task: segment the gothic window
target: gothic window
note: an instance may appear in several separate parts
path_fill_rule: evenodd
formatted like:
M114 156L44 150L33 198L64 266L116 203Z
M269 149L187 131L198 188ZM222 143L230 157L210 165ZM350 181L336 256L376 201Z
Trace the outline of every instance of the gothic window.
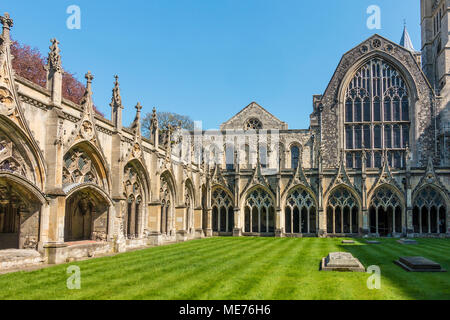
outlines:
M212 196L212 228L214 232L232 232L234 227L234 207L231 198L227 192L220 188L218 188L213 191Z
M193 232L194 228L194 213L193 215L194 203L192 193L190 189L191 188L185 187L185 199L186 213L185 226L185 230L191 233Z
M294 145L294 146L291 147L291 168L296 169L298 165L299 161L299 157L300 153L299 147Z
M9 139L5 136L0 136L0 171L5 171L15 173L27 178L28 180L34 181L32 176L33 170L30 170L32 167L28 164L20 153L16 145Z
M139 230L141 223L140 219L143 215L141 214L141 210L143 206L141 205L144 195L144 191L142 182L138 173L132 165L128 164L124 169L124 184L123 182L124 197L128 199L127 202L127 209L126 214L124 217L124 235L130 239L139 237Z
M286 200L285 213L285 233L301 233L305 234L316 233L317 227L317 219L315 203L310 193L301 187L297 187L290 192Z
M370 203L369 212L369 217L370 233L382 236L391 236L395 233L402 233L402 209L400 200L393 191L385 187L380 187L374 194Z
M74 183L89 183L98 184L100 180L96 169L92 161L85 151L79 148L75 148L70 151L66 154L64 158L63 177L63 185L68 185Z
M262 124L260 120L255 118L250 118L252 119L247 120L244 127L244 130L258 130L262 129Z
M345 234L358 233L359 223L358 224L359 214L359 209L357 201L351 192L344 188L337 188L330 196L328 200L327 213L327 234Z
M161 234L165 234L167 235L171 233L172 227L172 205L173 207L172 195L167 178L165 177L161 177L160 198L161 202L160 223L160 230Z
M250 192L246 199L245 204L245 232L262 233L273 233L275 230L275 214L274 207L272 199L268 193L262 188L259 187Z
M447 210L444 199L438 191L431 187L425 187L419 192L414 201L413 214L413 227L415 233L446 233L448 226L447 227L448 222L446 218Z
M405 151L409 144L410 114L409 96L407 87L404 79L396 69L382 59L374 58L367 62L355 75L348 86L345 99L344 121L345 125L344 133L347 164L351 164L350 168L358 168L362 150L366 149L367 165L371 167L376 167L377 159L377 152L384 150L390 151L390 163L397 168L405 167Z

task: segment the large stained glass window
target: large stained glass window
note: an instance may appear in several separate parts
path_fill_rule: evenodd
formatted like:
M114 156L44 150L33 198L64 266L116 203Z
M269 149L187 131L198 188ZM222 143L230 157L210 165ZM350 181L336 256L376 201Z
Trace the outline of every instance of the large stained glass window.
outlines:
M405 151L409 143L410 121L410 106L408 90L404 79L396 69L381 59L374 58L361 67L351 81L347 89L345 101L344 119L345 127L344 131L345 137L346 163L348 168L362 168L362 150L366 150L366 167L375 168L381 165L382 150L386 150L390 167L401 168L405 166Z

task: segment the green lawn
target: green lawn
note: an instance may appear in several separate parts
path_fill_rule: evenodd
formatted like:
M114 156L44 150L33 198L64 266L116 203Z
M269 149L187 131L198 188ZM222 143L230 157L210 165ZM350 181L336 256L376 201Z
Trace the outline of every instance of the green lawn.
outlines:
M20 272L0 276L0 299L270 299L390 299L450 299L450 273L412 273L405 271L392 262L400 256L423 256L440 263L445 269L450 270L450 239L418 239L419 245L402 245L391 239L384 239L380 245L368 245L358 238L355 245L341 245L341 239L306 238L302 239L278 238L210 238L126 253L114 256L71 263L31 272ZM363 273L320 272L319 267L321 258L333 251L349 251L366 266L377 265L381 268L381 290L369 290L366 285L369 274ZM81 290L67 290L66 285L67 275L66 270L69 265L78 265L81 269Z

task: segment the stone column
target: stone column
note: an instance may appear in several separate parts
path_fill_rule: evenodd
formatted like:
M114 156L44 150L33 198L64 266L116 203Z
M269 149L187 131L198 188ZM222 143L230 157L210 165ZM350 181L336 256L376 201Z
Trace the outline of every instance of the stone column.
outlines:
M235 206L234 211L234 221L233 236L236 237L240 237L242 236L241 219L241 212L240 208L236 208Z

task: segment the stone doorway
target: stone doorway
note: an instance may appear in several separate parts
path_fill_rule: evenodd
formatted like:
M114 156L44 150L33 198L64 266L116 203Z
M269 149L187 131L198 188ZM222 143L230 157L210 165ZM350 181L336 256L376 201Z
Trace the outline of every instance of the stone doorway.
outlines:
M107 241L108 219L109 204L101 196L92 191L83 190L74 193L66 201L64 236L65 242L72 241L82 241L86 240L101 241Z

